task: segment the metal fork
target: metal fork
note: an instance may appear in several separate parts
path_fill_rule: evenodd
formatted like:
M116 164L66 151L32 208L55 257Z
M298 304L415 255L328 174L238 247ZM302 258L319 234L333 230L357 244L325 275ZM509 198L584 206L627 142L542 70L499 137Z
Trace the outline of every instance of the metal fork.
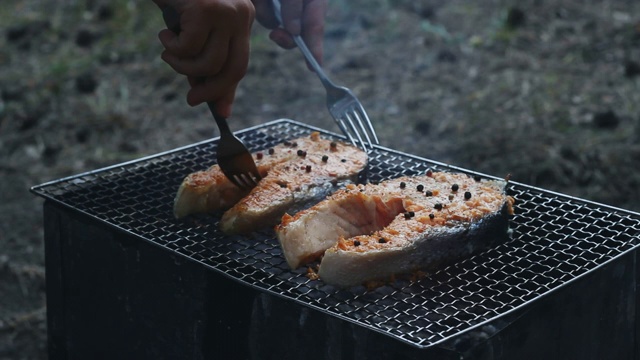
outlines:
M216 156L218 165L223 173L230 181L241 189L248 190L256 186L261 177L252 155L242 141L234 135L230 129L226 119L218 113L213 102L206 102L216 122L220 132L220 139L217 148L217 152ZM174 8L167 6L162 11L164 21L168 28L177 34L181 32L180 23L180 16Z
M373 144L379 144L378 138L371 122L364 108L361 103L351 90L345 87L335 85L327 76L321 67L315 59L301 37L297 36L292 36L294 41L308 62L309 62L325 88L327 95L327 105L329 112L332 116L341 130L349 139L354 145L359 146L367 152L373 151ZM273 0L274 10L275 15L280 24L283 24L281 12L281 5L279 0Z
M226 177L235 185L244 190L248 190L256 186L261 177L252 155L242 141L233 134L228 125L226 119L217 113L214 102L206 102L218 126L220 133L220 139L218 143L216 156L218 165Z

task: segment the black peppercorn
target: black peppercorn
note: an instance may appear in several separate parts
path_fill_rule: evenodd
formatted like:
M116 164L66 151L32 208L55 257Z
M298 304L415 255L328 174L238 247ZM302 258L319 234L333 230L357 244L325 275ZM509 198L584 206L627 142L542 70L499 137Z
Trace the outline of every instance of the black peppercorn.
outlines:
M333 140L330 144L330 146L333 150L334 149L337 147L337 143L334 141Z
M448 198L451 202L454 198L454 195L452 194L451 193L448 197Z
M480 182L481 181L481 177L477 175L476 174L473 178L476 182Z
M436 216L432 213L430 213L429 216L429 218L433 220L435 217Z
M401 182L400 184L400 188L403 189L406 187L406 183L405 182Z
M425 192L425 196L433 196L433 195L432 191L428 190Z
M434 209L438 210L442 210L443 206L441 203L437 203L434 205Z
M268 154L270 155L273 155L275 151L273 148L271 148L268 150Z
M360 246L361 243L359 242L361 241L355 240L354 239L353 245L356 246Z
M322 158L322 162L326 162L328 161L328 157L327 155L323 155Z
M291 142L289 141L284 141L284 143L282 143L286 146L291 146Z
M305 170L307 172L311 172L312 167L310 166L312 165L306 165Z
M306 152L303 150L299 149L298 151L297 149L297 155L303 157L307 156L306 155Z
M458 191L459 187L459 185L457 184L453 184L451 188L452 191L454 192Z
M378 241L378 243L386 243L387 240L384 238L379 238Z
M472 194L471 193L467 191L468 192L465 192L464 197L467 201L468 200L472 197Z
M420 184L418 185L417 186L417 191L422 192L424 189L424 185Z
M404 215L405 219L409 219L415 216L415 213L412 211L407 211L409 212L405 212Z
M341 159L341 163L342 162L344 163L348 161L345 159Z

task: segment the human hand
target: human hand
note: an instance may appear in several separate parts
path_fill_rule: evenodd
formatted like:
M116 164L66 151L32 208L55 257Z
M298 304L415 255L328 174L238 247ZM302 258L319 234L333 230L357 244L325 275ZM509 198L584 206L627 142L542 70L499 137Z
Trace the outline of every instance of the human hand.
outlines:
M162 9L169 5L179 14L180 30L178 34L168 29L161 30L158 36L165 49L160 57L177 72L187 76L191 87L187 95L187 102L192 106L211 101L215 103L218 113L226 118L230 116L237 86L246 73L248 66L250 50L250 33L255 14L255 10L250 0L152 0Z
M269 37L280 46L286 49L290 49L296 47L291 35L300 35L304 40L316 60L321 64L323 53L323 39L324 33L325 15L327 8L327 0L280 0L282 11L283 28L279 28L279 23L274 14L272 0L252 0L256 11L256 19L265 27L272 30Z

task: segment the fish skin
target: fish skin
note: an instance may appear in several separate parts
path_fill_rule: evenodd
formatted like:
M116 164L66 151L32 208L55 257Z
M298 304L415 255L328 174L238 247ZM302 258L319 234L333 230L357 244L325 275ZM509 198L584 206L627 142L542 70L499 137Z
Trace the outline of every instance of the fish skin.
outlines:
M421 269L432 269L508 240L508 219L513 210L513 199L505 194L506 182L493 180L478 182L464 174L444 173L430 173L429 175L392 179L376 185L350 185L312 207L293 216L285 215L276 232L289 267L294 268L322 257L318 274L323 281L338 286L350 286L373 280L388 279L393 275ZM463 194L468 191L474 193L471 199L466 199ZM454 182L460 187L456 192L450 188ZM437 203L444 205L442 210L433 209ZM425 196L427 190L433 190L434 196ZM417 190L419 184L425 188L421 191ZM404 217L409 210L413 216ZM400 188L400 183L405 183L405 188ZM434 219L428 216L433 213Z
M323 138L317 131L309 135L288 141L266 150L254 153L255 163L262 177L255 188L248 190L242 190L231 183L216 164L206 170L189 174L181 184L174 201L174 214L178 218L195 213L213 213L225 210L220 222L220 227L226 234L245 234L267 226L275 226L286 211L298 211L324 198L331 193L349 183L355 182L364 171L368 163L368 158L365 152L350 144ZM328 156L325 161L322 156Z
M335 246L328 249L324 254L318 274L323 281L339 287L347 287L362 284L371 281L387 281L399 274L406 274L419 270L427 271L437 269L482 251L506 242L509 238L508 223L509 206L505 204L499 213L493 214L482 219L476 223L466 225L462 224L432 232L427 236L416 240L413 245L387 250L374 250L369 253L352 252L344 251Z

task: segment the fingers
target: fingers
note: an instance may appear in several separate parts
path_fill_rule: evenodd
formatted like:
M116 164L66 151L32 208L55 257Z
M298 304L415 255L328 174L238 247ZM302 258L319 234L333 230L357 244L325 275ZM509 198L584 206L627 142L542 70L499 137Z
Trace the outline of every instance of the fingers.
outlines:
M254 7L255 7L256 19L261 25L268 29L274 29L280 26L280 25L274 14L272 0L252 0Z
M256 11L256 16L259 22L264 26L272 30L269 35L270 39L283 48L290 49L296 46L291 36L301 35L316 60L322 64L325 16L328 5L327 0L280 0L283 24L280 29L273 13L273 8L270 0L253 0Z
M160 32L158 36L160 41L167 51L180 57L193 57L198 55L202 50L210 35L214 30L212 22L208 20L208 18L203 12L191 11L187 9L180 14L180 34L176 34L169 30L164 30Z
M214 75L221 71L224 64L228 59L228 51L230 38L227 34L219 32L210 34L209 38L202 47L202 51L197 56L191 57L181 57L167 50L162 53L161 58L166 62L177 72L184 75L205 77Z
M239 39L233 39L229 42L230 46L228 50L229 54L228 58L238 60L236 61L227 61L222 68L216 75L208 77L204 79L200 78L196 79L189 77L191 88L187 96L187 102L192 106L208 101L215 101L218 112L223 116L230 117L231 113L232 104L234 100L237 86L239 82L246 74L249 62L250 42L248 36L240 36Z
M291 36L287 31L281 28L276 28L270 32L269 37L273 41L279 46L286 49L291 49L297 46L296 45Z
M281 0L281 9L283 24L284 29L288 31L293 36L301 34L303 9L304 3L300 0Z
M255 14L254 8L249 0L222 1L218 0L191 0L187 2L176 2L175 10L179 13L180 30L179 35L167 29L160 31L158 36L165 49L160 57L177 72L187 76L191 87L187 95L187 102L193 106L210 101L216 102L219 113L229 117L238 82L245 76L248 66L250 33ZM160 3L169 0L153 0L161 7Z
M325 18L327 7L327 0L305 0L305 6L302 21L303 26L302 31L302 36L314 57L322 65Z

